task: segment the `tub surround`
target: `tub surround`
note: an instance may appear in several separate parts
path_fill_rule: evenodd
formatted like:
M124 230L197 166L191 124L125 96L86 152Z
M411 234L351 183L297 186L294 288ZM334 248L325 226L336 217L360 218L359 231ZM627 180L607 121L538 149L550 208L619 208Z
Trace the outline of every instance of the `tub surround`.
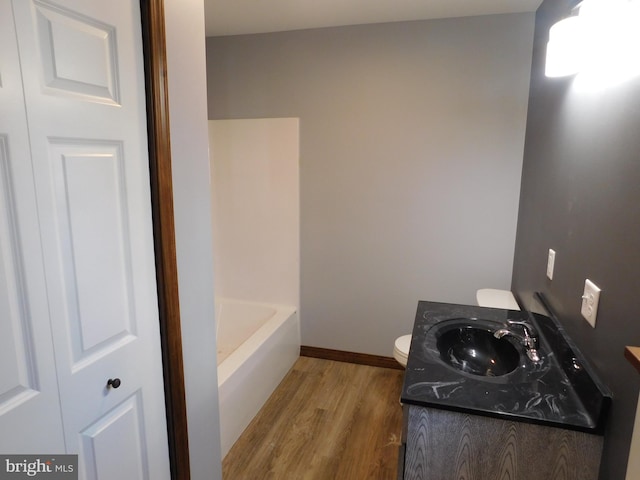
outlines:
M257 119L209 120L212 225L213 229L214 273L216 280L216 296L300 307L300 238L299 165L299 120L295 118L261 118Z
M535 313L462 305L420 301L418 307L401 399L404 404L435 408L528 423L558 427L590 433L603 434L605 416L611 400L607 389L600 383L586 361L565 334L557 321L550 316ZM522 353L519 367L511 373L500 377L484 377L463 373L442 363L432 335L428 331L439 321L457 318L476 318L505 324L507 319L531 321L530 314L539 333L541 361L535 364Z

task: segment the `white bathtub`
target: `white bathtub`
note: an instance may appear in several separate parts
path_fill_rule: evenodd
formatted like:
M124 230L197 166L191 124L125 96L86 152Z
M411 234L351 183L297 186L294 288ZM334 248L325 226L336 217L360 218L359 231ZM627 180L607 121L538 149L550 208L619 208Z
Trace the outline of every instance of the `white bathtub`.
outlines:
M265 304L225 299L216 299L216 306L218 357L218 378L222 458L226 455L235 442L275 389L298 358L300 349L300 334L299 317L295 307Z

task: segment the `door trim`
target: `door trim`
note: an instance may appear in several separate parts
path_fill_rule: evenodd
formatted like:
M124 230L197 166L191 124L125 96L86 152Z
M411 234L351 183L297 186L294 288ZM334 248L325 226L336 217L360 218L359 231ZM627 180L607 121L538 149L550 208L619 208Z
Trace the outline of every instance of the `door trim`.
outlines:
M143 40L149 157L156 272L165 397L171 476L172 480L188 480L190 476L187 418L182 347L174 221L167 73L165 21L163 0L140 0L141 19Z

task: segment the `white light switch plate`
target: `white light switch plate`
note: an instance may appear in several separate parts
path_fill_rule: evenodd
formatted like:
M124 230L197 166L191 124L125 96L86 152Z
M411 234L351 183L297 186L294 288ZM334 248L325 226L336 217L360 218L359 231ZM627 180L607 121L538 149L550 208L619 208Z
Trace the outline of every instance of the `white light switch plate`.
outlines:
M596 319L601 289L588 279L585 282L584 292L582 298L581 315L587 320L591 326L595 328Z
M549 279L552 280L553 278L553 274L555 262L555 257L556 253L553 249L549 249L548 254L548 258L546 274Z

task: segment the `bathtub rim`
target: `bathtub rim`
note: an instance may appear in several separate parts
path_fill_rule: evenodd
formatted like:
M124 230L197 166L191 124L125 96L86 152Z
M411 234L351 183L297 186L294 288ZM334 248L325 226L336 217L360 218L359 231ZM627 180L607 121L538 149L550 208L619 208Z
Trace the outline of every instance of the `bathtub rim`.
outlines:
M216 304L225 302L251 304L256 306L273 308L277 311L261 325L251 336L246 339L217 366L218 384L219 389L242 365L244 360L261 345L290 317L298 311L297 307L293 306L263 302L249 301L238 299L222 297L216 299ZM218 323L220 319L215 319Z

